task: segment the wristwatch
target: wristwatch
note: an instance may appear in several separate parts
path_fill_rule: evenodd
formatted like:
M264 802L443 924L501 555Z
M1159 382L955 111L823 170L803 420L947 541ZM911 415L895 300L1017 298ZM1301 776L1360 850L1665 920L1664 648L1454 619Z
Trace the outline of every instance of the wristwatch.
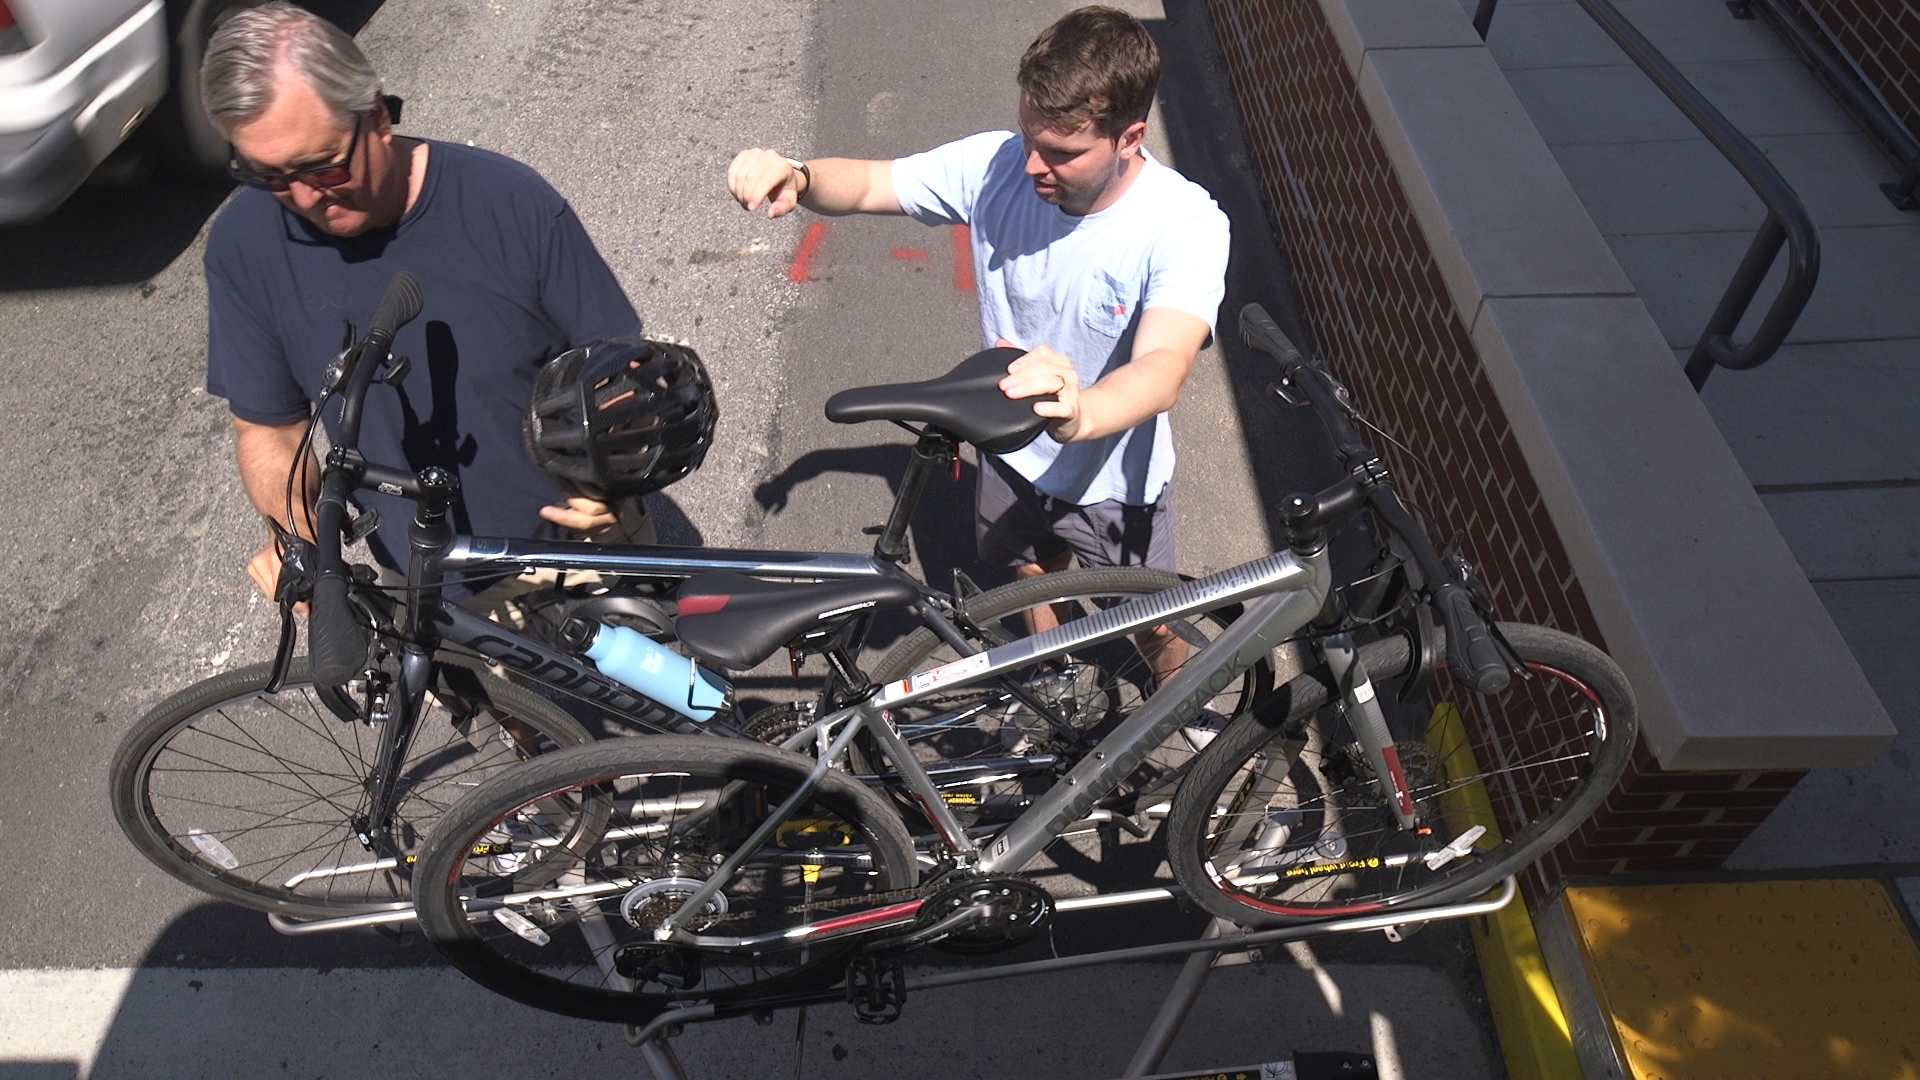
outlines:
M785 161L804 178L805 184L798 196L804 196L811 188L812 180L809 167L805 162L788 156Z

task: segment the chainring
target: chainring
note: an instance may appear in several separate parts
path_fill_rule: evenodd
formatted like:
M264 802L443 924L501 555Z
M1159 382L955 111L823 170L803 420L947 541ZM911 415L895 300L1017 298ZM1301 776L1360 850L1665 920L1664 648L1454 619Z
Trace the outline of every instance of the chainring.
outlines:
M925 928L964 908L975 906L986 909L976 919L953 929L932 944L937 948L964 955L984 954L1012 948L1032 939L1046 924L1054 909L1051 894L1024 878L1009 876L988 876L953 882L936 888L925 899L918 914L917 925Z

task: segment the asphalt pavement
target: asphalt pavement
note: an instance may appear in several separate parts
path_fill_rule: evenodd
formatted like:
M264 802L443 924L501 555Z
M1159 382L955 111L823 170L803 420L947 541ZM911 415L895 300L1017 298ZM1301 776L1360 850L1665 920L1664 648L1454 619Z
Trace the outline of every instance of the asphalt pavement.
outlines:
M422 948L369 934L286 940L249 912L207 902L143 862L111 823L105 766L124 731L160 698L201 678L270 656L276 621L242 572L262 533L235 477L226 409L204 392L203 232L226 190L176 181L129 153L50 220L0 236L0 536L0 728L7 746L0 833L0 1077L341 1075L384 1066L415 1075L644 1075L615 1030L530 1012L472 989ZM310 5L355 32L406 107L402 133L473 143L532 163L570 200L652 330L693 340L713 371L724 414L707 466L654 503L664 541L862 551L883 514L907 444L895 428L829 426L820 405L834 389L936 375L978 347L977 314L949 233L901 220L830 220L802 268L794 263L814 216L768 221L729 202L722 174L736 149L763 144L797 155L893 156L1012 121L1014 62L1034 33L1071 4L1056 0L931 4L909 0L314 0ZM805 1075L1117 1076L1174 967L1138 966L933 999L894 1029L858 1028L844 1010L816 1009L806 1032L736 1021L687 1035L682 1053L696 1076L791 1070L800 1045ZM1302 946L1220 975L1172 1060L1194 1065L1270 1060L1292 1047L1366 1049L1408 1074L1499 1075L1463 930L1437 927L1394 948L1375 937ZM1249 356L1208 350L1178 410L1182 569L1204 573L1269 551L1267 505L1327 475L1318 435L1262 401L1268 377ZM1226 312L1255 299L1285 315L1284 273L1264 224L1199 3L1131 3L1161 40L1169 71L1150 146L1211 188L1235 217L1236 249ZM931 580L970 562L970 476L956 487L935 480L912 539ZM1197 933L1199 921L1164 904L1063 934L1131 942Z

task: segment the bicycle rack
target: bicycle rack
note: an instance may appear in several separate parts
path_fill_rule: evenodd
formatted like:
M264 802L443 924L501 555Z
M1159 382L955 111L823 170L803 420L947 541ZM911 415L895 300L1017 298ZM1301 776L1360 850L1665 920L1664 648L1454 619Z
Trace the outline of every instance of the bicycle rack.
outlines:
M1506 906L1518 894L1515 879L1509 875L1485 897L1466 902L1261 931L1234 931L1231 925L1215 918L1200 939L1104 951L939 974L898 983L898 997L910 990L929 990L1101 965L1184 955L1188 958L1121 1077L1133 1080L1367 1080L1376 1076L1373 1062L1365 1055L1342 1053L1299 1053L1289 1060L1190 1072L1154 1074L1204 988L1219 955L1247 951L1266 945L1335 934L1381 930L1396 938L1402 927L1492 913ZM838 988L722 1005L705 1004L668 1010L644 1026L628 1025L627 1038L640 1052L655 1080L686 1080L686 1073L669 1041L688 1025L749 1015L767 1019L776 1011L852 1000L847 990ZM301 923L269 913L268 920L274 931L291 936L410 923L416 918L410 908ZM1055 913L1120 906L1176 898L1183 890L1173 886L1057 900Z
M1247 951L1265 945L1334 934L1379 930L1394 934L1402 927L1491 913L1505 907L1519 891L1510 875L1486 897L1456 904L1254 932L1235 932L1223 920L1214 919L1200 939L1112 950L933 975L899 984L899 994L1094 966L1187 954L1188 958L1122 1076L1136 1080L1367 1080L1377 1076L1373 1062L1365 1055L1341 1053L1298 1053L1290 1060L1178 1073L1155 1073L1198 998L1220 953ZM686 1080L686 1073L669 1040L681 1033L686 1025L750 1015L765 1019L778 1010L849 1001L846 990L837 989L722 1005L707 1004L668 1010L644 1026L628 1026L627 1040L638 1048L655 1080ZM1114 906L1175 897L1178 888L1159 888L1126 893L1060 900L1056 912Z

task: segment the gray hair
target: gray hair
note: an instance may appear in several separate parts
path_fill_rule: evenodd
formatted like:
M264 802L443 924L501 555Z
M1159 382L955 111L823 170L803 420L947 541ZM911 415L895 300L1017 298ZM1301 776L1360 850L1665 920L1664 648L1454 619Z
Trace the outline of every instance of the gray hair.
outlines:
M290 65L327 105L339 130L349 129L357 116L377 104L382 87L380 77L351 38L331 23L284 0L273 0L258 7L240 10L222 23L209 41L200 73L203 108L210 122L225 135L262 115L273 102L276 74L282 64Z

